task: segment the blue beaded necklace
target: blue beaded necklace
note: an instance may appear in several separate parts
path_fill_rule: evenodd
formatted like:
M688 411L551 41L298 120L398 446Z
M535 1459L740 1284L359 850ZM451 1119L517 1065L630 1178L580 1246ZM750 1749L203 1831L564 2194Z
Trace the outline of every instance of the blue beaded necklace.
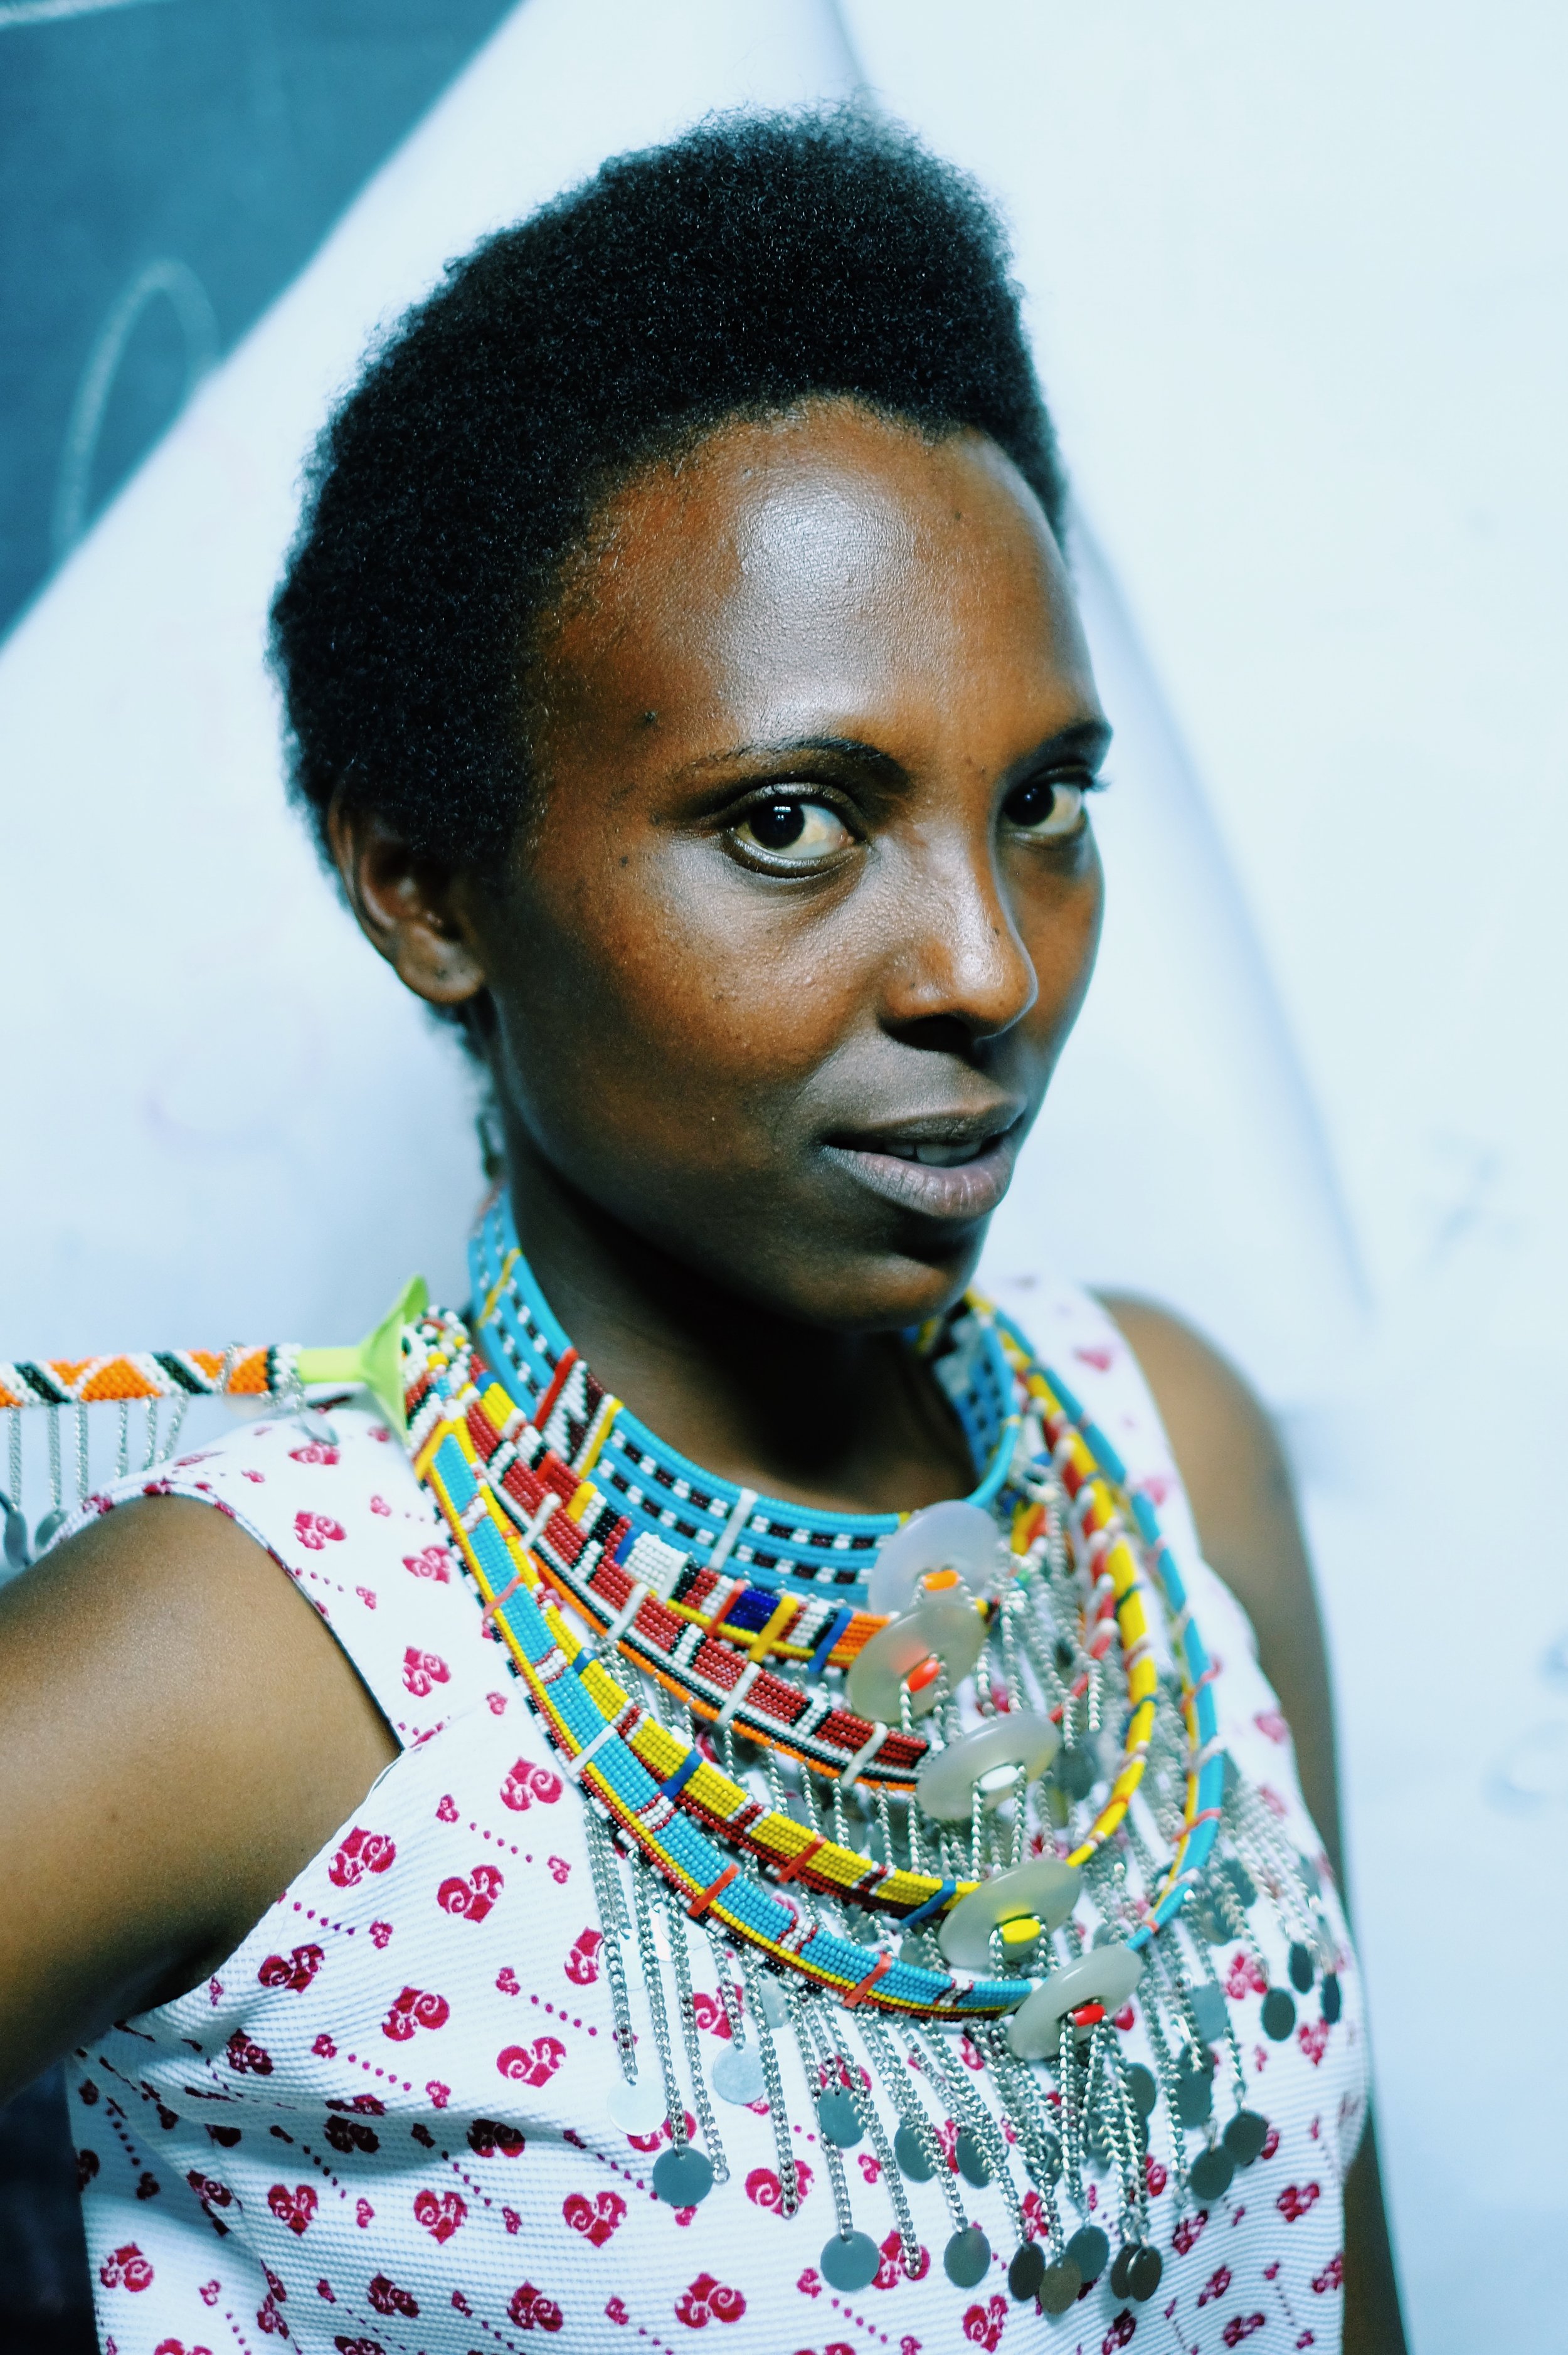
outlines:
M784 1593L832 1596L846 1606L865 1606L867 1573L903 1517L896 1514L844 1514L767 1497L728 1482L687 1458L622 1405L613 1412L596 1456L595 1477L632 1523L634 1533L660 1539L702 1567L721 1567ZM546 1302L518 1242L509 1199L500 1191L485 1209L470 1244L470 1266L476 1326L499 1379L517 1404L544 1429L564 1460L577 1462L606 1399ZM968 1502L990 1509L1008 1484L1019 1428L1013 1377L994 1328L963 1309L915 1340L956 1413L979 1478Z

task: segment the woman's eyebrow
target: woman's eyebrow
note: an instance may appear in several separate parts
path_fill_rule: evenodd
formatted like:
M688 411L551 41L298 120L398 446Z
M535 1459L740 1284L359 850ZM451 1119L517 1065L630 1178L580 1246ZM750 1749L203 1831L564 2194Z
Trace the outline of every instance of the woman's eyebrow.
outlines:
M786 760L806 756L825 756L873 771L889 788L907 785L911 780L906 765L880 747L860 739L838 735L813 734L744 743L698 758L688 764L688 772L697 775L717 767L749 762ZM1095 766L1104 757L1114 734L1109 723L1101 716L1067 723L1008 765L1013 774L1065 758L1083 760Z

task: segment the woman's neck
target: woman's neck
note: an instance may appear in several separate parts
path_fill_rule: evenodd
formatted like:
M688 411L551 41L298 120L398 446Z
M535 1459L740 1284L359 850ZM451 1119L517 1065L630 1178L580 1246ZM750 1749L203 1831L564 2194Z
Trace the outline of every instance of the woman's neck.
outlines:
M897 1335L839 1333L785 1320L708 1281L587 1201L524 1144L508 1155L511 1198L519 1241L550 1308L599 1380L667 1443L729 1481L805 1504L853 1512L901 1510L967 1492L976 1476L959 1425L937 1384Z

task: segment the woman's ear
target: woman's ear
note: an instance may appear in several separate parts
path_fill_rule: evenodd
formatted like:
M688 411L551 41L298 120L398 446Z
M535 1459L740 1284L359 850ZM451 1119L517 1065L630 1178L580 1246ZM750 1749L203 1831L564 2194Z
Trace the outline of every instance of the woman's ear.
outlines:
M417 855L382 817L336 798L328 812L327 831L332 854L351 907L366 936L411 991L435 1006L456 1006L475 997L485 988L485 970L462 908L463 895L453 875Z

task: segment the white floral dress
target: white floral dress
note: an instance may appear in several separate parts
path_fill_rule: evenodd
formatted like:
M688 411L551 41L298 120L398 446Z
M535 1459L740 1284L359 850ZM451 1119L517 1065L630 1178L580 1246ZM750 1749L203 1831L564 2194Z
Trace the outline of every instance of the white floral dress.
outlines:
M719 2107L729 2174L699 2209L673 2210L653 2198L650 2169L667 2132L628 2137L605 2109L620 2074L581 1811L400 1446L372 1414L334 1408L332 1444L276 1419L91 1501L99 1511L153 1487L214 1505L246 1529L316 1606L396 1732L402 1753L208 1984L101 2035L68 2071L91 2258L105 2355L254 2355L275 2345L317 2355L514 2355L544 2340L563 2350L720 2349L721 2355L947 2355L959 2346L1104 2355L1136 2340L1169 2355L1338 2348L1342 2307L1341 2181L1363 2126L1367 2084L1362 2007L1347 1932L1328 1882L1324 1899L1341 1947L1342 2015L1329 2026L1308 2000L1288 2042L1262 2035L1257 1961L1240 1945L1215 1953L1247 2065L1249 2105L1271 2121L1264 2154L1211 2209L1176 2207L1157 2110L1147 2168L1164 2280L1147 2306L1129 2305L1103 2279L1056 2321L1007 2295L1011 2239L997 2187L963 2195L997 2254L978 2287L955 2288L939 2261L951 2225L936 2183L905 2186L930 2263L908 2280L874 2157L850 2154L856 2223L886 2243L872 2286L848 2297L824 2281L816 2258L836 2223L807 2102L790 2102L805 2200L785 2219L766 2107ZM1039 1300L1031 1337L1082 1396L1159 1508L1211 1650L1217 1653L1220 1727L1235 1758L1304 1854L1320 1850L1298 1791L1290 1741L1238 1605L1201 1562L1166 1439L1131 1353L1096 1303L1066 1289ZM690 1948L703 2041L730 2034L705 1945ZM1259 1905L1251 1921L1275 1983L1285 1983L1285 1947ZM1125 2049L1149 2057L1136 2015Z

